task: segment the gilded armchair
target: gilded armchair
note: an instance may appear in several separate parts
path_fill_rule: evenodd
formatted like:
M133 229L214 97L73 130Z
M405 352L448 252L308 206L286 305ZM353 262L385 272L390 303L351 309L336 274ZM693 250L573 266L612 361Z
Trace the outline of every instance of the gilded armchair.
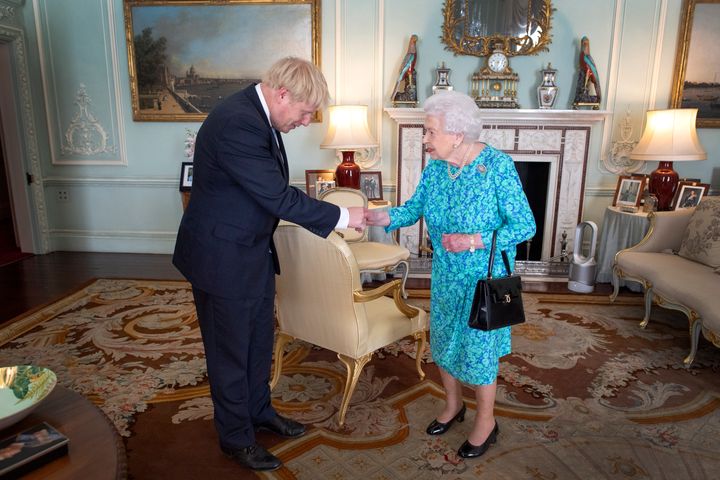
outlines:
M343 425L350 401L364 365L371 360L373 352L407 336L415 337L417 350L416 367L421 380L425 377L420 363L425 348L428 323L426 312L408 306L401 297L400 280L396 279L372 290L363 291L357 261L347 243L335 231L327 238L321 238L294 224L282 223L275 233L274 240L281 263L281 273L277 278L276 308L279 327L274 350L275 361L271 383L271 390L277 383L281 373L285 345L296 338L333 351L347 368L347 376L339 412L339 424Z
M368 240L368 228L361 232L351 229L344 229L339 232L353 252L361 272L366 273L388 273L402 266L401 291L403 297L408 298L405 288L409 270L408 260L411 254L408 249L394 243L385 243ZM327 190L320 195L319 199L344 207L368 207L367 197L360 190L339 187Z

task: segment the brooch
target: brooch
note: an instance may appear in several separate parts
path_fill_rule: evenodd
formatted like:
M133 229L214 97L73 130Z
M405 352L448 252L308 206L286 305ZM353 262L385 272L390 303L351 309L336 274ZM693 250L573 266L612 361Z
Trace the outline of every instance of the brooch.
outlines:
M483 174L486 173L486 169L487 170L485 166L481 164L477 168L479 172Z

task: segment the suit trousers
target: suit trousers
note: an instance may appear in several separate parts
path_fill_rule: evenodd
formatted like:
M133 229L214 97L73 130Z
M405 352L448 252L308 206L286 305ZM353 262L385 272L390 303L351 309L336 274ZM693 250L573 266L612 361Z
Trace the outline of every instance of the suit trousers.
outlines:
M269 386L274 334L274 275L270 275L270 286L262 297L249 299L231 299L215 296L193 287L193 293L205 351L209 382L214 409L214 421L221 446L228 448L242 448L255 443L254 425L273 419L276 413L272 406Z

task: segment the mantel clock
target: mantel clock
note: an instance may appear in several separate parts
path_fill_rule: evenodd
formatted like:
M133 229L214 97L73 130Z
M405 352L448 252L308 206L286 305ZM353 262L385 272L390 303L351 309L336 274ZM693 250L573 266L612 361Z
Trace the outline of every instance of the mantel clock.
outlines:
M486 64L479 72L475 72L472 77L472 96L480 108L520 108L517 99L517 87L519 76L510 68L508 57L503 50L502 45L498 44L491 55L486 59Z

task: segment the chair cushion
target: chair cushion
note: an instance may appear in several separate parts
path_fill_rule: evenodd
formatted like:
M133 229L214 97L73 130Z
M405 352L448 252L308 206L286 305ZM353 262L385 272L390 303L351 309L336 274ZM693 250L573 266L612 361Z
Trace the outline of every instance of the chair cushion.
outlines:
M409 259L410 253L408 249L398 245L388 244L377 242L361 242L357 243L347 243L353 253L357 262L359 270L365 270L380 269L394 265L401 261Z
M720 196L715 197L707 197L701 201L693 213L684 235L678 254L683 257L715 268L720 267Z

